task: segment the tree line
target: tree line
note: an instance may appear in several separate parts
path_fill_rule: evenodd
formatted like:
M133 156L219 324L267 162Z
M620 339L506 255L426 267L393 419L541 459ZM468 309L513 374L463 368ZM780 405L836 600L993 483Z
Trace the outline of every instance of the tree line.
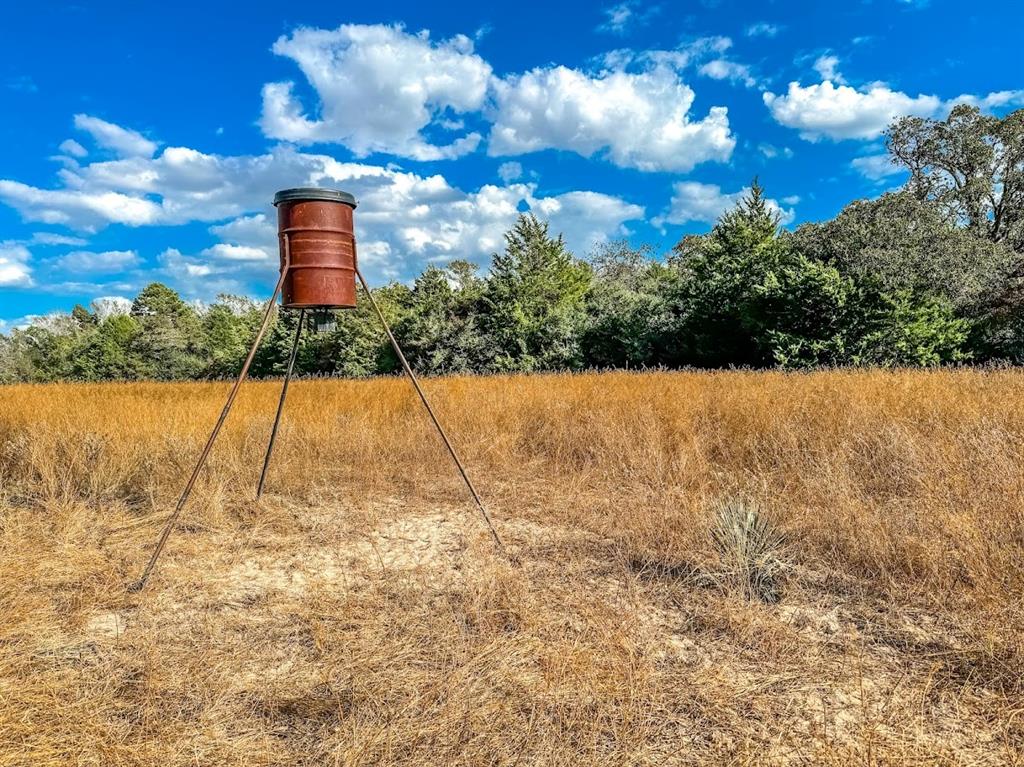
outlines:
M756 181L748 195L719 219L708 234L685 236L665 258L623 242L606 243L584 259L576 257L546 223L527 213L519 217L485 275L467 260L428 268L410 285L391 283L374 293L414 368L421 373L435 374L658 367L803 367L854 365L903 366L1024 361L1024 109L1000 118L960 105L944 120L909 117L894 121L885 137L892 162L910 172L904 187L875 199L853 201L832 220L784 230ZM227 296L199 311L166 286L154 282L137 295L129 311L112 313L77 307L70 313L0 337L0 381L108 380L221 378L236 374L258 328L262 307L247 298ZM398 363L367 301L335 314L330 328L304 334L297 358L298 374L364 376L398 372ZM280 375L286 367L298 313L279 311L251 369L254 376Z

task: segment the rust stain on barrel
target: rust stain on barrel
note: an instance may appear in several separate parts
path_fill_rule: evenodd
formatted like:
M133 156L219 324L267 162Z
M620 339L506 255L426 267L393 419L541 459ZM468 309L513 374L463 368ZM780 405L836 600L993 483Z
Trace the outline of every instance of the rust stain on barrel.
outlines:
M298 188L279 191L274 199L278 214L281 269L285 268L287 244L290 260L290 268L283 285L282 302L286 308L352 308L356 306L354 211L357 202L350 194L336 190L315 188Z

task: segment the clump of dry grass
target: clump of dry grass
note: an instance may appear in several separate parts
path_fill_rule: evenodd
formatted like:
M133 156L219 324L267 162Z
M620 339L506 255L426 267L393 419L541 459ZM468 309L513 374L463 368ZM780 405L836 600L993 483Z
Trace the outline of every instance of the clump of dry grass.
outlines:
M965 372L667 373L437 379L425 383L519 564L499 558L405 381L300 381L293 386L266 497L258 504L252 498L276 400L277 383L253 383L244 392L148 591L128 595L226 394L227 384L17 385L0 391L0 765L465 764L919 763L1008 764L1023 759L1024 606L1024 374ZM744 497L760 511L738 508L716 523L715 503ZM728 576L740 588L706 588L708 573ZM762 518L787 532L784 557Z

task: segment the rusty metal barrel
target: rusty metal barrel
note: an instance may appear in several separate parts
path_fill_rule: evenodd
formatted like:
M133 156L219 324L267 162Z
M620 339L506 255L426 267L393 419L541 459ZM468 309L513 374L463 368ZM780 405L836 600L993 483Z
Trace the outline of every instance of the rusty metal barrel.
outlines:
M290 268L285 278L282 293L282 305L287 308L352 308L356 306L356 285L355 278L356 256L353 213L357 203L352 195L342 191L320 188L292 188L275 193L274 204L277 208L281 269L290 261Z

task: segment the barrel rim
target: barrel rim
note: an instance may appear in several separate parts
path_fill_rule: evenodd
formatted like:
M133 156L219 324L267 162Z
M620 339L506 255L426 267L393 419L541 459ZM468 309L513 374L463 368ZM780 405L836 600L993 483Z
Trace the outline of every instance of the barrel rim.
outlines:
M325 188L300 187L281 190L275 194L273 202L275 206L288 202L312 201L333 202L346 204L355 209L357 205L357 201L353 195L344 191Z

